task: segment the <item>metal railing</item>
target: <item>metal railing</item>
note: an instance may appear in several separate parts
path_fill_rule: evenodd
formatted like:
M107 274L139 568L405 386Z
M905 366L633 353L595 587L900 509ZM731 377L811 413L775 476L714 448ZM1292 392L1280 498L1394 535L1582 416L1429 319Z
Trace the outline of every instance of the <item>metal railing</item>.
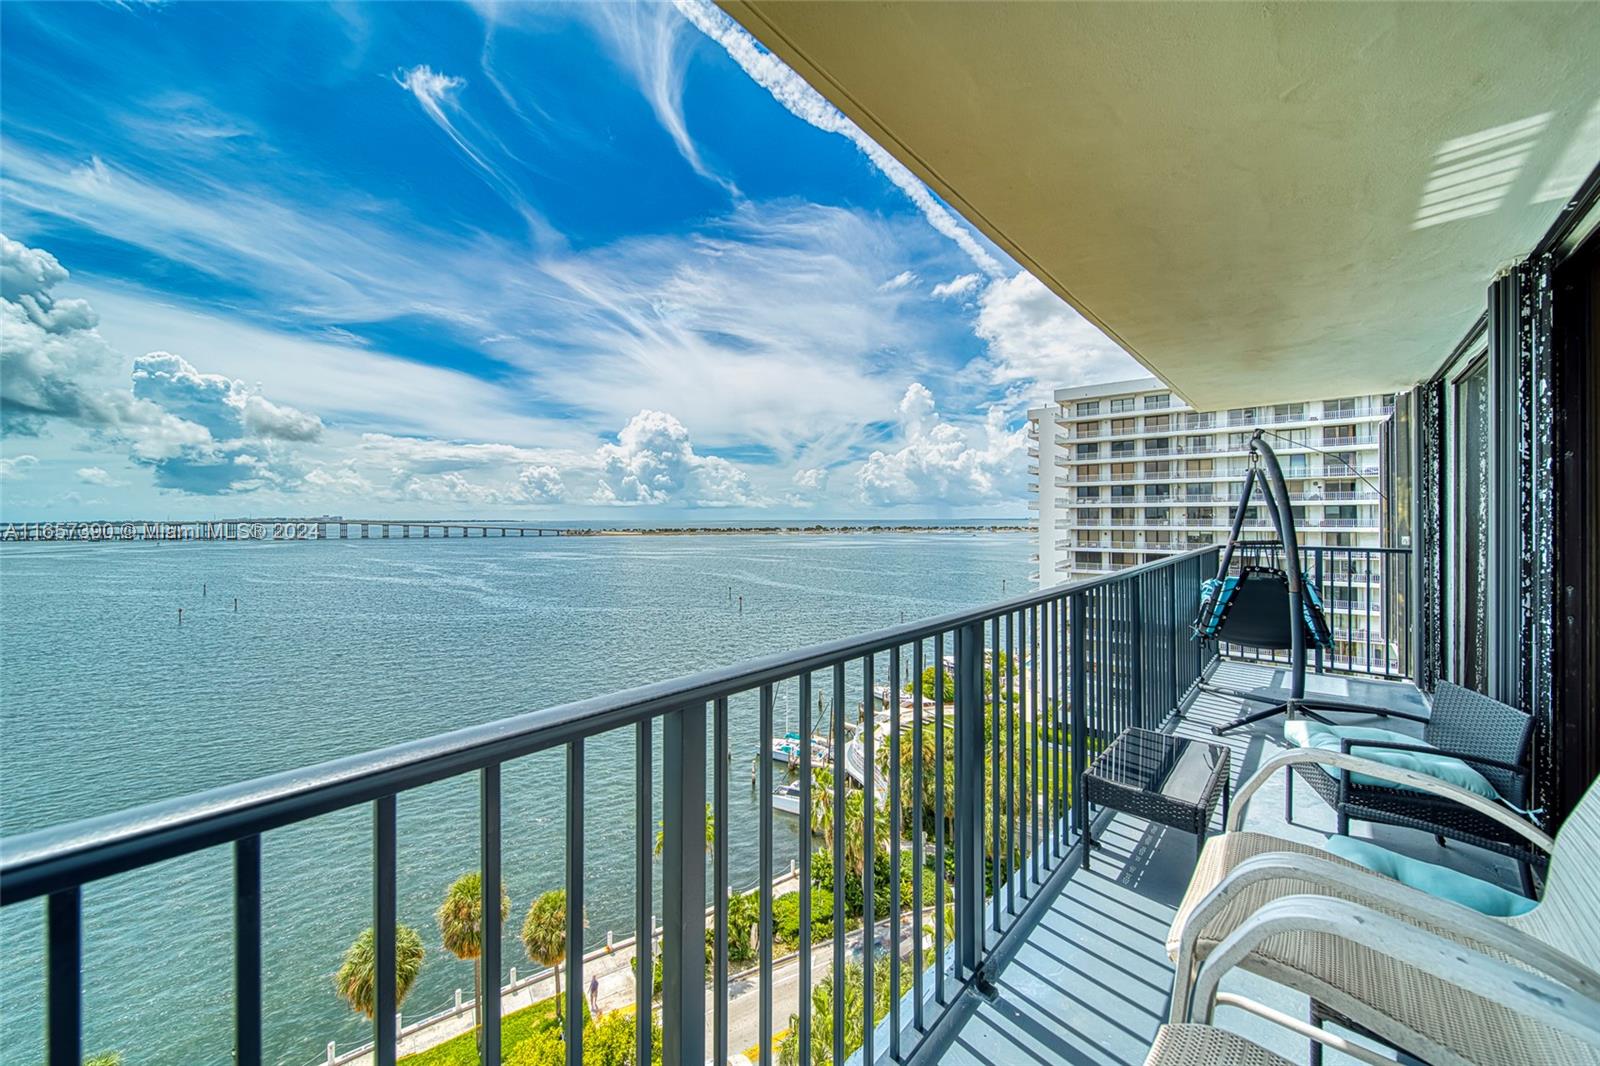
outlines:
M1310 658L1313 669L1394 678L1411 677L1411 631L1408 612L1411 578L1411 550L1406 548L1310 546L1299 549L1303 571L1323 602L1335 649L1316 649ZM1237 545L1234 563L1282 567L1283 552L1280 544L1251 545L1247 542ZM1246 648L1233 644L1222 644L1223 657L1248 661L1288 663L1288 652Z
M811 1060L814 904L830 907L833 986L842 990L849 961L847 928L860 921L862 1027L846 1026L846 995L833 996L831 1061L929 1061L962 1023L956 1002L993 978L1029 933L1028 909L1048 903L1078 865L1074 849L1089 813L1071 782L1092 753L1130 725L1158 729L1174 714L1216 655L1188 636L1201 581L1216 568L1216 548L1203 548L1092 580L1066 584L987 606L530 713L0 841L0 907L45 901L46 1060L53 1066L81 1063L85 885L226 844L232 851L233 1062L256 1066L263 1060L263 858L263 837L331 812L369 806L372 818L373 1062L393 1066L396 1059L396 964L398 809L414 789L447 779L476 778L478 863L483 885L502 883L502 767L538 752L564 751L566 987L584 989L584 882L597 875L633 878L636 929L653 928L654 789L661 789L662 987L659 1023L652 1012L652 937L638 937L635 998L636 1062L651 1062L652 1029L658 1024L667 1066L729 1060L729 913L730 719L754 715L759 735L758 1046L761 1066L774 1060L774 872L791 861L776 854L772 804L775 695L782 693L808 709L819 692L831 702L830 763L860 786L861 914L847 914L846 876L836 876L824 901L812 900L812 833L800 832L796 1042L801 1063ZM588 744L618 730L634 739L634 849L619 870L593 870L584 848ZM503 918L493 906L481 910L481 966L493 990L502 972ZM831 870L846 870L846 785L819 794L831 808ZM501 1002L493 991L482 999L481 1063L501 1063ZM583 1063L584 1010L570 1009L563 1022L566 1063ZM800 744L799 810L813 812L812 744ZM848 740L845 708L857 698L873 723ZM891 840L875 844L875 805L887 802ZM888 875L888 920L876 914L876 878ZM654 775L653 729L659 719L663 746L660 780ZM708 807L714 826L709 886L706 870ZM912 870L909 905L900 888L903 862ZM880 683L887 686L884 722L876 712ZM886 963L888 988L877 987L879 961ZM845 1046L851 1028L862 1033L860 1048ZM937 898L924 899L926 870Z

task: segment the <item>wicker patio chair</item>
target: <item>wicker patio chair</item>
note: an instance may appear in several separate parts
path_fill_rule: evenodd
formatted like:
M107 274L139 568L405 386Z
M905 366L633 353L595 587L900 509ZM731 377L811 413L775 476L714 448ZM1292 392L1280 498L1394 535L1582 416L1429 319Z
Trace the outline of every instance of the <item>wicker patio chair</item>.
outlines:
M1483 775L1508 806L1520 811L1529 805L1530 774L1527 765L1533 718L1519 709L1448 682L1439 682L1428 717L1392 710L1391 715L1424 723L1423 744L1345 739L1343 752L1378 750L1430 752L1460 759ZM1407 827L1477 846L1514 859L1519 865L1525 894L1533 896L1532 869L1543 871L1546 856L1503 820L1488 818L1480 811L1432 794L1381 786L1309 762L1295 765L1295 773L1335 810L1338 834L1347 835L1349 822L1355 820ZM1292 820L1292 788L1285 788L1285 820Z
M1315 893L1327 904L1340 900L1456 945L1471 956L1484 955L1569 991L1562 1003L1578 1002L1600 1026L1600 786L1593 786L1566 821L1557 843L1480 796L1414 772L1318 749L1297 749L1270 760L1240 788L1226 833L1209 841L1169 934L1168 949L1176 962L1171 1018L1182 1022L1205 995L1196 975L1241 931L1283 899ZM1416 890L1314 848L1238 828L1250 796L1275 772L1309 762L1368 775L1394 785L1422 788L1511 823L1527 842L1552 856L1544 899L1526 914L1501 919ZM1507 999L1456 986L1454 971L1392 959L1378 946L1321 924L1298 928L1280 923L1272 936L1262 936L1230 962L1305 992L1313 1002L1312 1018L1337 1018L1430 1062L1491 1063L1526 1061L1600 1063L1600 1049L1564 1028L1531 1021Z

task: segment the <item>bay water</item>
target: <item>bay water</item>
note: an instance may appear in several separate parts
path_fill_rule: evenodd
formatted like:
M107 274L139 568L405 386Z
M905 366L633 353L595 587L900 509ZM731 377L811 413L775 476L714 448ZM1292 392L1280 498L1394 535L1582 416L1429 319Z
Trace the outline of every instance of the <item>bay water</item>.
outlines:
M1018 532L931 532L366 540L5 545L0 559L0 835L13 835L608 692L1000 599L1029 588L1031 538ZM231 849L222 847L86 886L83 897L85 1052L120 1051L125 1065L229 1063L232 1019ZM266 1059L288 1066L322 1061L328 1040L346 1048L369 1039L370 1025L334 996L331 978L347 945L371 922L371 813L365 805L269 833L262 844ZM477 865L476 775L408 791L398 799L398 917L421 932L427 954L420 978L401 1009L409 1020L448 1007L456 988L472 989L472 967L444 951L433 915L450 881ZM634 742L631 728L587 743L584 806L588 947L633 932ZM528 973L517 932L534 896L562 884L565 838L564 754L554 750L507 764L503 782L504 883L513 903L502 956ZM43 1062L43 903L32 902L0 910L0 1064ZM753 699L731 707L730 878L741 889L755 884L758 798L748 784L759 733ZM775 817L777 869L798 852L797 822ZM803 710L783 693L775 730L803 729ZM859 671L851 671L850 717L863 690ZM658 726L655 810L661 807Z

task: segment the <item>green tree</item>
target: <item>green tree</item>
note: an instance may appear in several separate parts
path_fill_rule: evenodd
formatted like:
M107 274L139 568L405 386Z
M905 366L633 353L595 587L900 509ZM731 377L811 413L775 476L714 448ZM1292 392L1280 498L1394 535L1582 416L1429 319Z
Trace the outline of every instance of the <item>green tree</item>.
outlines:
M83 1066L122 1066L122 1056L120 1051L109 1051L91 1057L83 1061Z
M830 975L815 986L812 993L810 1062L817 1066L831 1066L833 1045L833 1001L837 975ZM844 976L845 1053L848 1058L864 1044L865 1025L863 965L857 962L847 964ZM888 1015L891 1001L896 997L890 992L889 958L880 954L874 961L874 1024ZM788 1031L779 1047L779 1066L798 1066L800 1055L798 1036L799 1017L791 1013ZM914 975L914 965L908 960L901 968L900 995L910 988Z
M334 978L336 993L356 1011L371 1019L376 1012L376 996L375 937L373 928L369 927L349 947ZM395 979L395 1005L398 1009L414 985L424 960L424 950L420 936L414 928L397 924L395 931L396 974Z
M521 931L521 938L528 957L535 963L553 968L558 1007L557 1016L561 1020L560 967L565 960L567 951L566 926L567 901L565 889L552 889L539 896L530 906ZM587 927L586 917L583 924Z
M473 961L475 1041L481 1047L483 983L481 965L482 943L482 882L480 872L469 872L459 877L448 889L444 900L436 915L445 948L459 959ZM510 910L510 901L502 883L500 897L501 922L505 922ZM495 993L499 991L498 975L495 975Z

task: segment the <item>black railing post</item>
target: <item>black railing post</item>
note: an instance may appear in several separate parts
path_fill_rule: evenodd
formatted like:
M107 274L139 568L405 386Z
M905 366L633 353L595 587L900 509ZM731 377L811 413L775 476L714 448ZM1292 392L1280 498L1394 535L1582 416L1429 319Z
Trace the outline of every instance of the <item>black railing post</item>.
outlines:
M234 848L234 918L235 964L234 970L235 1026L234 1062L240 1066L259 1066L262 1056L261 1026L262 1018L261 983L261 839L258 834L236 840Z
M705 761L706 737L704 705L695 704L667 714L664 720L663 755L664 790L663 803L663 1066L700 1066L704 1061L705 995L704 968L705 914ZM649 981L651 976L640 974L641 980Z
M1081 785L1082 776L1086 766L1086 729L1085 614L1082 593L1069 594L1069 640L1071 699L1070 757L1069 771L1074 827L1081 835L1087 823L1085 807Z
M46 942L47 1050L49 1066L82 1066L81 1038L81 889L74 887L50 894L47 901L47 927Z
M1311 548L1313 555L1314 574L1313 585L1320 599L1322 595L1324 575L1324 549L1320 547ZM1315 670L1318 674L1324 671L1324 650L1320 642L1315 649Z
M566 750L566 955L567 985L565 1009L563 1014L565 1051L568 1066L582 1066L584 977L583 966L585 915L584 879L585 820L585 741L578 739L568 742ZM703 981L703 909L697 909L702 927L696 962ZM703 797L704 734L702 709L700 758L702 769L702 786L699 795ZM696 1034L703 1044L703 1013L697 1017ZM703 824L703 800L695 805ZM698 866L703 896L703 860ZM697 855L703 859L703 845Z
M652 721L647 719L636 724L635 807L635 859L636 863L635 936L635 960L636 1062L650 1062L652 1054L654 946L653 875L653 784Z
M396 919L396 799L393 795L380 798L374 802L374 855L373 874L375 996L374 1035L374 1062L379 1066L394 1066L397 1052L396 999Z
M501 1059L501 988L503 923L500 905L502 880L501 821L501 766L494 765L483 768L480 775L480 855L481 951L480 962L482 1003L481 1008L482 1021L480 1055L482 1066L499 1066Z
M973 623L956 630L955 725L955 767L956 927L955 931L957 975L963 979L976 972L979 961L979 932L983 919L983 858L982 849L983 779L982 695L983 639L980 625Z

